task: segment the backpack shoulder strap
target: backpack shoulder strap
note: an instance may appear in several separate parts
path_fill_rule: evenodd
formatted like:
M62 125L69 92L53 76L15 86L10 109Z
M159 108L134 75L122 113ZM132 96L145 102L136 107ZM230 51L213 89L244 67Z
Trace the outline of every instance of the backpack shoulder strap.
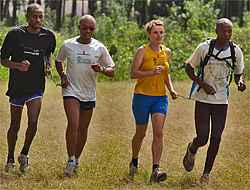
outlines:
M230 39L229 43L231 54L232 61L233 65L234 68L235 66L236 59L235 52L235 45L233 45L233 43Z
M215 46L215 40L217 39L211 39L209 44L209 48L208 52L205 57L203 63L202 61L200 65L201 73L201 77L200 75L202 82L204 78L204 66L207 65L208 61L210 58L212 54L213 50ZM202 88L200 87L196 90L198 91Z
M209 59L212 54L213 50L215 46L215 39L211 39L210 43L209 44L209 48L208 52L205 57L202 65L204 67L207 63Z

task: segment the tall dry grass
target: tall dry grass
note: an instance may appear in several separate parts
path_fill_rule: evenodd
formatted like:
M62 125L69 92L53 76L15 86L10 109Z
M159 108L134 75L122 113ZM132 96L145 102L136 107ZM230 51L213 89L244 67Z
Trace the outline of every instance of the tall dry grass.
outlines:
M87 143L80 159L80 169L74 177L63 177L63 170L66 165L67 157L65 141L66 119L62 104L61 89L49 81L46 88L41 113L39 118L38 131L32 145L29 153L32 172L23 175L18 171L19 165L16 160L16 171L9 173L5 172L7 148L6 134L10 123L8 98L4 95L7 87L6 83L0 83L0 152L0 165L1 189L249 189L249 134L250 114L249 94L250 86L248 81L248 90L243 93L237 92L236 86L232 83L230 89L228 117L220 148L211 175L211 184L205 186L199 183L199 179L204 167L207 146L199 149L194 169L189 173L185 171L182 165L182 160L186 150L187 143L195 136L194 123L194 102L179 97L176 101L170 100L168 113L164 131L164 148L160 166L168 173L168 178L165 182L158 184L150 184L149 181L152 164L151 148L152 136L152 129L150 124L139 157L139 174L132 181L129 177L128 165L131 159L131 140L135 130L134 120L131 107L134 86L135 82L98 82L96 106L90 126ZM16 159L23 145L27 121L26 107L25 106L15 153ZM181 95L188 96L191 82L173 82L176 91Z

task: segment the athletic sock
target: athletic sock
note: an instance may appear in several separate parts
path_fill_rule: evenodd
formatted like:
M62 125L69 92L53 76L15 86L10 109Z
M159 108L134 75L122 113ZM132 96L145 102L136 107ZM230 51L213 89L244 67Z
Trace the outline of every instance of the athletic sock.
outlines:
M155 169L158 168L159 168L159 164L153 164L153 171L152 171L153 173Z
M138 165L138 158L133 158L132 156L132 162L133 164L137 169Z
M192 145L191 145L189 149L191 153L195 155L197 151L195 151L191 149Z
M15 163L14 159L14 155L8 155L7 162L7 163L11 163L9 162L14 163Z
M205 170L204 169L203 174L208 175L211 173L209 172L208 172Z
M75 158L75 163L79 163L79 158Z
M71 156L70 155L68 160L70 161L73 161L75 164L75 155Z
M21 152L21 154L26 155L27 157L29 150L29 148L26 148L24 146Z

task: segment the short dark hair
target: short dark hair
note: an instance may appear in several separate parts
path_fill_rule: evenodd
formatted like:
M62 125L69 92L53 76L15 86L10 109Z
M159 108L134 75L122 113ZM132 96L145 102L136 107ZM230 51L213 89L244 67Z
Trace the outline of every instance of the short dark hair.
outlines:
M232 20L230 20L227 18L222 18L218 20L216 24L216 29L217 29L223 25L225 24L229 24L233 25L231 21Z
M36 9L37 10L42 10L42 9L41 5L40 5L36 3L31 3L33 4L28 5L27 9L27 13L28 15L31 11Z

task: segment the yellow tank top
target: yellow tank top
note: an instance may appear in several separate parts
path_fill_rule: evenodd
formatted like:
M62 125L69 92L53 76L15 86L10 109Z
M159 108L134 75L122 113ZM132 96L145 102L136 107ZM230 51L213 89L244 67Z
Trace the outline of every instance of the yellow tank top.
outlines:
M143 78L138 79L136 84L134 93L139 94L141 94L153 96L161 96L166 95L166 91L165 82L167 75L169 72L169 61L168 57L166 53L166 47L162 45L161 44L161 49L163 49L159 52L155 52L147 45L142 46L146 49L146 52L142 61L141 65L139 69L141 71L146 71L153 70L158 66L163 66L165 70L164 70L159 74L150 76Z

